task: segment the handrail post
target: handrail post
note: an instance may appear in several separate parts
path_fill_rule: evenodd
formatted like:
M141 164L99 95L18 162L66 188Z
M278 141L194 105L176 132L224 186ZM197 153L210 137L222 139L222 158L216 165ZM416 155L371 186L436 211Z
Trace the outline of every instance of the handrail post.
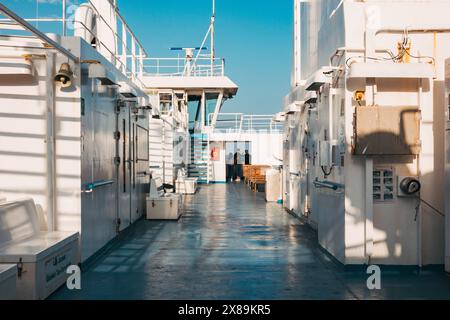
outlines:
M66 4L67 6L66 0L62 0L62 32L63 36L65 36L67 35L66 16Z
M136 42L134 36L131 36L131 41L132 49L131 47L132 62L131 60L132 66L132 79L135 80L136 78L137 70L136 59L137 61L136 54Z
M123 71L126 75L127 71L127 32L126 27L123 21L122 20L121 26L122 24L122 53Z
M143 51L142 47L139 46L139 78L142 79L143 77L144 70L143 59Z

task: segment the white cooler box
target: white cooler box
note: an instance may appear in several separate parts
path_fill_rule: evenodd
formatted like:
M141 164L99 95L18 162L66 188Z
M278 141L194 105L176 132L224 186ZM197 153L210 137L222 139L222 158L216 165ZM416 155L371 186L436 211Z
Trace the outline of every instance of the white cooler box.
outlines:
M178 220L181 216L181 210L182 196L177 194L167 194L160 197L147 197L147 220Z
M281 176L281 172L277 170L271 169L266 172L266 201L269 202L278 202L283 199L282 198L282 192L281 185L282 187Z
M180 194L194 195L196 193L198 184L198 179L196 178L186 178L183 180L177 180L176 183L176 192Z
M0 265L0 300L14 300L17 298L16 293L17 265Z
M22 201L8 202L0 204L0 225L8 227L0 229L0 264L15 264L17 268L17 299L24 300L41 300L45 299L66 282L68 276L66 272L68 267L79 263L78 245L79 239L79 234L70 232L41 232L37 210L33 200L27 199Z

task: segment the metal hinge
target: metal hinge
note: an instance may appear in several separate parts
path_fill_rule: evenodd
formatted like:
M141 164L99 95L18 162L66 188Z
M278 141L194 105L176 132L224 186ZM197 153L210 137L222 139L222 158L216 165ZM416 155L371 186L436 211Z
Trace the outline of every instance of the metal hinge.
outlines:
M119 139L120 141L121 136L121 132L120 131L116 131L115 133L114 131L114 139L118 141Z
M115 157L114 159L114 163L116 166L120 166L121 162L121 158L119 157Z

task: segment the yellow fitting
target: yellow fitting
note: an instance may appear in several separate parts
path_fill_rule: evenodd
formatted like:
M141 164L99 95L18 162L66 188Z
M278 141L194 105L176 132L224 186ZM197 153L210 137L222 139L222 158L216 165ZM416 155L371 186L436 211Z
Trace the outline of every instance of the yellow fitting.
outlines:
M365 100L365 92L363 91L356 91L354 95L354 97L355 101L356 101L360 102Z

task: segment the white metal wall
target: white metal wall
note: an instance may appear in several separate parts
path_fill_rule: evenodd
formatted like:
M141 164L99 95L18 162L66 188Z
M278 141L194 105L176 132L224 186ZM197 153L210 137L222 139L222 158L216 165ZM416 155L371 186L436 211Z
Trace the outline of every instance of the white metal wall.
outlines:
M47 99L52 97L50 88L54 83L53 78L59 67L67 59L58 56L54 65L47 70L47 60L40 58L32 59L35 74L32 78L18 77L14 80L0 71L0 192L10 200L26 197L33 198L37 204L41 206L48 217L47 221L49 228L61 231L77 231L81 233L81 259L85 261L116 236L116 222L117 214L115 197L117 182L114 160L115 152L114 134L115 128L115 108L118 96L115 89L100 85L97 80L88 78L88 64L71 64L74 75L74 86L67 90L55 89L55 121L51 126L54 131L54 159L55 173L54 180L50 179L47 159L53 159L47 148L52 139L47 139L47 124L48 112ZM83 60L97 60L107 67L116 81L129 81L123 75L91 46L77 38L64 38L61 43ZM91 193L82 193L86 185L95 181L114 179L113 184L97 189ZM24 48L14 52L19 56L29 53ZM50 207L54 208L54 219L51 220ZM0 54L12 52L3 47ZM30 40L28 44L37 45Z
M154 176L161 177L165 183L172 184L174 179L174 129L172 125L165 120L161 119L150 119L149 125L150 161L149 160L150 170L153 172Z
M310 200L311 212L309 218L318 222L319 240L323 246L342 262L347 264L372 262L383 264L411 264L415 265L444 263L444 229L443 166L444 105L443 98L444 60L450 53L448 31L409 34L413 44L412 55L431 56L436 57L436 78L429 80L420 96L420 103L423 118L421 127L422 153L419 159L374 159L375 167L393 166L398 175L419 175L423 185L419 215L415 214L418 202L411 199L397 199L391 203L374 203L372 216L368 216L367 203L372 201L363 188L373 182L366 182L366 159L351 155L350 144L353 134L353 115L354 111L353 96L357 84L349 84L343 76L332 88L326 85L320 90L317 106L317 121L310 135L312 141L309 170L313 179L327 180L345 185L345 194L324 189L311 188ZM302 3L301 22L302 77L306 79L321 67L329 65L331 56L338 48L347 48L347 53L334 61L336 67L346 69L347 58L364 55L365 41L366 9L375 10L380 16L380 28L387 28L404 30L406 26L425 29L442 28L448 30L449 26L448 20L442 13L449 9L449 2L439 1L418 2L414 1L343 1L317 1ZM409 82L393 81L387 90L386 83L380 82L376 97L377 105L418 105L418 83L411 86ZM328 135L337 141L345 155L343 164L334 168L329 176L325 176L320 167L320 156L319 142L325 140ZM376 38L376 49L388 49L395 53L403 32L379 33ZM295 94L300 100L304 100L304 94L295 87ZM299 150L298 159L303 151ZM406 7L408 14L403 14Z
M155 176L163 178L163 140L164 136L163 131L164 127L163 120L159 119L149 119L149 162L150 170Z

